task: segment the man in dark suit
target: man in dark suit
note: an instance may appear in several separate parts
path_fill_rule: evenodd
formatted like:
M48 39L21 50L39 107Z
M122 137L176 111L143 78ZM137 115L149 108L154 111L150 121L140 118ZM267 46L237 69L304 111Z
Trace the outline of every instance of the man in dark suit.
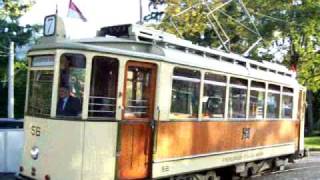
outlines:
M59 98L57 106L57 116L80 116L81 112L81 104L79 99L70 95L70 89L66 87L60 87L59 90Z

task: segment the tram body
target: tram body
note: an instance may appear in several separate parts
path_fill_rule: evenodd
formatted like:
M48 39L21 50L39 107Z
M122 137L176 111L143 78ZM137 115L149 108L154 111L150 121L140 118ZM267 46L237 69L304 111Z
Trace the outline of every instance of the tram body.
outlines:
M181 177L186 174L199 173L207 176L216 169L233 166L237 169L246 168L248 164L268 160L296 157L303 152L305 89L296 81L294 73L279 65L265 62L257 62L235 55L196 46L171 36L167 41L162 33L156 38L150 31L135 31L136 39L105 37L103 32L120 33L119 26L100 30L103 37L73 41L62 39L58 41L43 41L33 47L29 53L29 64L25 126L25 145L19 176L26 179L52 179L56 180L71 179L78 180L107 179L158 179L172 177ZM72 116L57 113L61 86L68 86L73 97L80 99L81 105L80 113ZM134 31L134 26L123 26L130 29Z

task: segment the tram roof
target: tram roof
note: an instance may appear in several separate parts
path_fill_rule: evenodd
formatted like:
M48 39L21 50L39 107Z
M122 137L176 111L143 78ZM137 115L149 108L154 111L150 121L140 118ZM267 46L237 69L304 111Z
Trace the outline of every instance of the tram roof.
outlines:
M235 75L239 75L247 77L253 77L259 79L283 84L287 84L292 86L297 84L295 77L295 73L290 71L284 66L278 64L265 61L255 61L233 53L227 53L219 50L198 46L182 39L182 43L172 43L164 41L147 41L145 36L143 41L136 38L127 38L108 36L85 39L71 40L63 39L58 41L50 42L43 41L43 42L32 47L31 51L50 49L67 49L91 51L116 54L141 58L150 59L188 66L195 68L202 68ZM171 35L171 41L175 42Z

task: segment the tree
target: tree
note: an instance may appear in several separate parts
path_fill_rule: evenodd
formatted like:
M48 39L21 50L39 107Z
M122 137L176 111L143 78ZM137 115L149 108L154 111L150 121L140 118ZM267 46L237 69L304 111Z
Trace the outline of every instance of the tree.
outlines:
M320 89L320 56L317 50L319 47L320 33L319 28L320 20L317 15L320 10L320 0L293 1L263 0L257 0L255 1L243 0L243 6L240 0L226 1L228 0L214 1L182 0L166 0L167 5L164 17L157 28L184 38L201 45L215 47L221 45L217 31L220 35L222 40L229 40L230 44L230 51L241 54L245 52L257 39L262 38L264 41L254 48L250 55L254 59L274 60L274 50L285 52L283 63L289 67L298 70L298 78L302 84L315 91ZM220 6L224 6L209 15L208 13ZM262 53L261 48L272 50ZM214 31L211 21L218 30ZM224 30L227 36L221 31ZM222 28L218 28L220 23Z
M166 0L166 5L165 16L157 27L158 28L177 35L198 44L206 46L217 47L221 44L218 34L220 34L223 41L230 39L230 51L241 54L247 49L260 37L263 41L252 50L249 56L253 59L274 60L277 51L285 58L281 62L289 68L297 71L297 76L300 83L314 92L315 99L311 102L315 108L320 106L319 94L320 88L320 55L319 51L320 35L320 20L317 15L320 11L320 0L296 0L290 1L266 0L254 0L256 1L243 0L244 8L241 4L242 0L219 0L221 1L205 0L201 1L195 0ZM224 6L212 13L217 21L208 15L210 11L224 4ZM210 25L210 21L215 23L214 25L219 28L219 21L222 28L215 31ZM320 117L319 110L314 109L313 114L314 117ZM225 29L226 37L221 31ZM152 1L155 6L160 4ZM254 24L258 31L251 31L255 29Z
M21 46L29 43L31 38L33 38L33 34L39 30L40 26L31 26L29 25L23 26L19 24L19 19L32 5L32 3L24 4L20 1L10 0L3 0L4 5L0 10L0 74L0 84L1 82L0 91L0 97L7 97L7 69L8 49L10 41L14 41L17 46ZM15 61L15 90L15 105L16 117L22 117L23 113L25 96L26 80L26 60L22 61ZM6 117L7 113L7 98L0 98L0 117Z

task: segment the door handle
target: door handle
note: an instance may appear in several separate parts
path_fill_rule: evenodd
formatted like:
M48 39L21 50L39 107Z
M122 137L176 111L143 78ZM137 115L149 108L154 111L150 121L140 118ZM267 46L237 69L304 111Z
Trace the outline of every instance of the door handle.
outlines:
M153 120L154 122L154 140L153 144L154 144L153 148L153 152L154 154L157 153L157 148L158 150L157 146L158 142L158 129L160 121L160 111L161 113L159 106L157 106L157 120Z

